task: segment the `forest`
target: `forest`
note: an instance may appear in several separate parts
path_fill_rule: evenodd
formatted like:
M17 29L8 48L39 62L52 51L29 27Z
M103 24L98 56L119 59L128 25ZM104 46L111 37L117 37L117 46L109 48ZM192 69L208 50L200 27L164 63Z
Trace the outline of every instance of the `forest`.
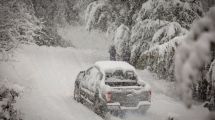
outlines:
M183 46L184 41L195 39L203 32L213 31L215 28L215 12L213 7L215 0L0 0L0 46L1 62L11 61L9 56L13 56L22 45L32 45L52 47L72 48L76 48L72 41L65 40L57 31L68 26L74 27L81 26L89 33L96 31L106 35L106 40L110 42L107 53L110 60L117 61L126 61L138 69L142 70L146 69L158 76L158 78L170 82L178 83L177 79L182 79L177 74L177 60L175 61L177 50L179 46ZM192 98L195 102L202 103L211 99L214 95L215 85L214 86L215 76L215 47L213 43L207 56L211 56L208 61L201 64L198 68L198 77L194 76L195 80L191 80L189 84ZM15 101L16 97L20 95L19 90L14 89L0 81L0 107L0 119L5 117L12 120L21 119L13 105ZM187 56L186 51L191 50L194 43L188 43L180 52L185 54L180 62L184 60ZM211 22L207 19L200 20L208 16L213 20ZM8 111L8 115L1 111ZM3 78L0 75L0 80Z

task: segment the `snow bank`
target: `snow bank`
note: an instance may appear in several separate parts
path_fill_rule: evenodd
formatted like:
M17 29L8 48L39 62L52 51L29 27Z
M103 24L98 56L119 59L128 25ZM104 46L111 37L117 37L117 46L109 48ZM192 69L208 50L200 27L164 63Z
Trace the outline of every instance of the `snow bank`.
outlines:
M206 120L206 116L208 115L208 110L204 108L201 106L194 106L192 109L188 110L180 101L176 100L176 98L171 95L171 97L167 97L170 95L167 96L167 93L171 93L176 89L170 88L168 88L173 86L173 82L162 80L161 80L155 76L155 74L147 70L138 70L138 74L141 78L143 80L151 85L152 89L152 98L151 103L152 103L150 108L146 113L142 115L133 113L127 113L126 118L128 120L169 120L166 118L170 117L174 117L177 120L194 120L192 119L199 120Z

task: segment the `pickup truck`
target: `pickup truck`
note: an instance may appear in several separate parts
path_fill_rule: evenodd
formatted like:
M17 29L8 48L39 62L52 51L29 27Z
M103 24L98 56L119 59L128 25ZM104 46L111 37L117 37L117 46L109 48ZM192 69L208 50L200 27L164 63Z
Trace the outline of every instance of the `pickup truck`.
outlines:
M75 82L74 97L77 101L82 103L86 102L92 105L94 112L104 117L108 113L116 115L123 115L127 111L136 111L140 113L144 113L150 108L151 102L151 90L149 85L143 81L137 76L136 71L134 67L128 63L121 61L100 61L97 62L85 71L81 71L77 77Z

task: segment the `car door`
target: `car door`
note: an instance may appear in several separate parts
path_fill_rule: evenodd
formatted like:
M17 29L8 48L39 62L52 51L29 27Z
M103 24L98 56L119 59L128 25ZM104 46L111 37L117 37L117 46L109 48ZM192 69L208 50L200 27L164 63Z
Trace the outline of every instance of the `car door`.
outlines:
M97 91L96 91L98 86L100 82L101 76L102 75L101 72L97 69L99 68L93 67L90 72L90 74L88 84L88 89L90 93L89 96L89 98L92 102L94 99L95 95Z
M81 80L80 87L81 89L81 93L86 99L90 93L88 89L89 80L90 74L90 70L91 72L92 67L87 70L86 71L82 81Z

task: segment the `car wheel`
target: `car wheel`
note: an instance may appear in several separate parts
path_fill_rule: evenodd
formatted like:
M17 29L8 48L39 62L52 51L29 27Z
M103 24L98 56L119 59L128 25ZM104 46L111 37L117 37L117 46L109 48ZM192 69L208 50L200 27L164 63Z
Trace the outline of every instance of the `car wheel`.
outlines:
M93 110L96 114L100 114L101 110L100 109L100 102L98 98L95 98L93 109Z
M104 118L105 118L107 113L107 110L105 106L106 105L102 105L99 99L96 97L94 104L93 111L94 109L94 112Z

